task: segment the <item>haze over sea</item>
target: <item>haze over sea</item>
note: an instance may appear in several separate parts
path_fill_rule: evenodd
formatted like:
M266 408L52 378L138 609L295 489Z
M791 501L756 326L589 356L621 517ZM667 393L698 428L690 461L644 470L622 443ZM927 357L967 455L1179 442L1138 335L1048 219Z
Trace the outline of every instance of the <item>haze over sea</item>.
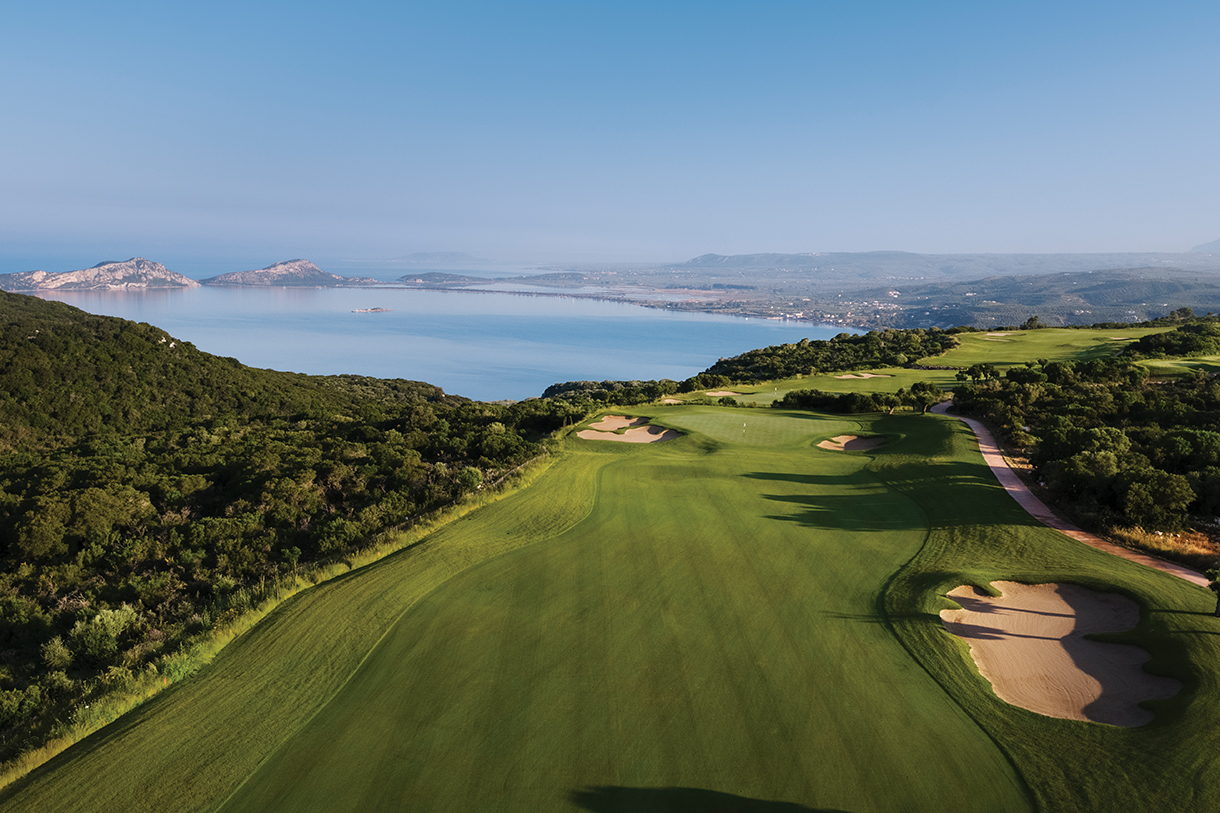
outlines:
M707 368L719 358L778 343L829 338L844 331L843 327L668 311L615 302L563 297L393 289L303 288L235 288L205 287L178 291L41 293L91 313L148 322L208 353L233 357L250 366L315 374L351 374L420 380L440 386L447 392L480 400L519 399L538 396L552 383L576 380L687 378ZM392 309L382 313L352 313L357 310L378 307Z

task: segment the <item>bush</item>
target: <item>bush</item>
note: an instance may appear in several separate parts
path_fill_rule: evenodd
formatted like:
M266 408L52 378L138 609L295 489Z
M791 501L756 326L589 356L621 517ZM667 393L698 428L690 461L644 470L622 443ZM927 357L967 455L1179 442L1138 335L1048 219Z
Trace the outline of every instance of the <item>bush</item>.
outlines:
M72 653L61 637L57 635L42 645L41 654L44 664L52 670L65 670L70 667L73 659Z

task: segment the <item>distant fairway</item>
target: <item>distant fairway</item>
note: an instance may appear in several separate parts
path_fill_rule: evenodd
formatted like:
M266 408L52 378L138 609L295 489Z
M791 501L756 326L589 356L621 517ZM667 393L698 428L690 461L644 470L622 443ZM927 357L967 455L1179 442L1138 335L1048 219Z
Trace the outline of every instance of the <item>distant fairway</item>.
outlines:
M967 367L977 364L993 364L1001 371L1038 359L1079 361L1110 355L1145 335L1167 331L1171 328L1081 330L1052 328L1029 331L1002 332L1007 335L994 335L987 333L965 333L956 335L962 345L942 355L920 359L915 363L926 366ZM851 373L830 373L770 382L764 385L739 387L738 402L768 405L792 390L813 389L829 392L893 392L900 388L908 388L917 381L929 381L946 390L958 385L956 370L926 370L892 367L852 372L869 372L883 377L869 378L847 378ZM1219 367L1214 358L1197 360L1145 363L1155 374L1180 375L1195 369L1213 371Z
M975 364L990 363L1002 367L1042 358L1052 361L1087 359L1110 355L1146 335L1168 331L1173 328L1064 329L1055 328L1024 331L999 332L965 333L957 335L961 345L942 355L919 360L920 364L968 367Z
M2 796L2 810L443 811L702 811L759 801L751 810L937 811L1212 810L1220 808L1220 776L1213 742L1220 719L1220 645L1209 615L1215 599L1206 591L1093 550L1034 524L994 482L961 423L937 415L871 416L853 420L769 410L662 407L638 411L689 434L671 443L635 446L566 439L564 455L534 486L441 530L422 545L295 598L195 677L56 759ZM1156 704L1156 722L1132 730L1042 717L997 701L959 641L936 618L950 588L997 578L1033 581L1070 580L1129 593L1146 609L1140 629L1117 637L1149 648L1153 668L1186 681L1182 696ZM838 433L883 435L888 444L871 452L842 453L813 448L813 440Z

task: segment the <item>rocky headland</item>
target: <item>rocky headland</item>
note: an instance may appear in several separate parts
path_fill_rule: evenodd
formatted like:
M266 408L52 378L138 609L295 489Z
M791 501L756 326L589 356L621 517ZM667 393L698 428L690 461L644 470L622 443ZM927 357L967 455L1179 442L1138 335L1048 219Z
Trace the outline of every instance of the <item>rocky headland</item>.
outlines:
M108 261L87 269L56 273L51 273L39 270L27 272L0 275L0 290L15 292L30 292L54 290L124 290L190 288L199 287L199 282L167 269L163 264L136 257L124 262Z
M259 270L227 273L201 280L202 284L228 286L289 286L320 287L361 286L379 283L376 279L365 277L346 277L326 272L308 260L296 259L277 263Z

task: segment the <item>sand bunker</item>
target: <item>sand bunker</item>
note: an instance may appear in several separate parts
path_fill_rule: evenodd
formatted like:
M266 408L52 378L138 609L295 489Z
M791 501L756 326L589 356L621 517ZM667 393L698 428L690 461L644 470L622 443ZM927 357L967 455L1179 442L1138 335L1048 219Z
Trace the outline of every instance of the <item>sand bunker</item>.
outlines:
M833 376L837 379L860 379L883 378L887 378L892 377L892 375L884 374L862 373L858 374L848 374Z
M1088 633L1128 631L1139 621L1139 605L1118 594L1096 592L1075 584L1028 585L1000 580L992 585L1003 592L1000 598L989 596L971 586L960 586L946 595L961 605L961 610L943 610L940 614L948 630L969 643L971 654L983 677L990 681L997 696L1006 702L1044 715L1133 727L1152 721L1153 713L1137 706L1140 701L1172 697L1181 689L1180 681L1148 674L1140 668L1150 655L1138 646L1098 642L1084 637Z
M602 440L632 443L651 443L672 440L682 435L675 430L648 425L648 419L643 417L629 418L625 416L606 415L600 421L577 433L578 437L589 440ZM626 429L620 433L614 430Z
M1002 337L1007 336L1012 334L1008 332L990 332L985 335L992 337Z
M829 440L825 440L817 444L819 448L837 451L852 451L873 449L883 444L885 439L878 437L871 437L863 438L853 435L841 435Z
M681 436L676 430L653 426L641 426L629 429L621 433L605 432L588 429L578 432L577 436L583 439L612 441L632 443L648 443L661 442L675 439Z
M612 415L603 416L599 423L591 424L589 428L606 432L613 432L619 429L629 427L642 426L648 424L648 419L643 417L631 417Z
M1117 340L1128 341L1132 340L1131 337L1109 337L1110 340Z
M667 398L661 402L665 405L669 405L680 404L683 402L678 399Z
M741 393L730 391L707 391L704 395L715 397L736 396L741 395Z

